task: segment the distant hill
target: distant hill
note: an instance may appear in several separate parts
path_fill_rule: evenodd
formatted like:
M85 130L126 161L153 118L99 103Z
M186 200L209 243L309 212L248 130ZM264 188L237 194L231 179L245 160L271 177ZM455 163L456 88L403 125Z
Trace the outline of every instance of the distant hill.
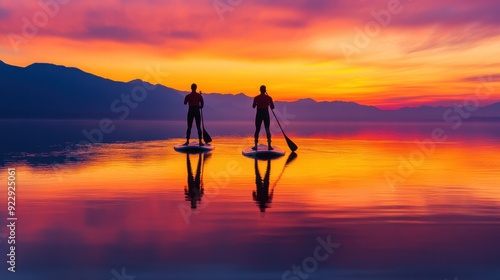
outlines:
M139 80L127 82L117 82L90 74L76 68L40 63L36 63L23 68L9 65L0 61L0 82L2 86L0 94L0 119L99 119L103 118L118 119L184 120L187 108L181 103L187 93L160 85L152 85ZM404 108L396 110L384 110L371 106L362 105L352 102L335 101L331 102L317 102L311 99L302 99L294 102L276 102L277 112L282 115L289 114L288 118L297 121L436 121L443 119L443 113L450 108L424 106L416 108ZM206 105L204 112L207 120L252 120L255 112L251 107L252 99L244 94L213 94L204 94ZM496 121L500 120L500 102L478 109L469 120ZM143 101L127 103L125 98L130 97L134 89L154 88L147 91Z

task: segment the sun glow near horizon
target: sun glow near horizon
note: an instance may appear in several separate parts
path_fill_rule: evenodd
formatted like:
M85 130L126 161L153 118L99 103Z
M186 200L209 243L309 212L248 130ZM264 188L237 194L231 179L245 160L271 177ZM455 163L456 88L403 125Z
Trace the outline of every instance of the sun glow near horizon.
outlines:
M180 90L188 90L191 83L196 82L204 92L257 94L260 84L266 84L275 99L289 101L308 97L320 101L344 100L386 108L426 105L448 105L471 94L486 80L492 90L500 85L497 70L500 60L496 54L500 46L499 23L493 12L499 9L495 1L482 0L478 3L447 1L427 3L391 0L387 1L374 1L369 5L356 1L272 1L243 2L229 10L224 11L222 21L211 1L189 1L152 2L144 3L113 1L89 1L60 4L57 12L35 34L18 45L18 54L12 50L12 34L23 35L23 17L29 20L42 9L38 4L7 1L0 10L0 32L1 60L14 65L25 66L35 62L45 62L80 68L87 72L115 80L128 81L139 78ZM367 33L367 26L374 21L373 13L384 13L390 3L397 4L400 12L391 15L386 25L373 34ZM158 67L169 75L159 81L147 77L149 67ZM492 92L485 104L500 100L498 91ZM346 46L356 51L346 55Z

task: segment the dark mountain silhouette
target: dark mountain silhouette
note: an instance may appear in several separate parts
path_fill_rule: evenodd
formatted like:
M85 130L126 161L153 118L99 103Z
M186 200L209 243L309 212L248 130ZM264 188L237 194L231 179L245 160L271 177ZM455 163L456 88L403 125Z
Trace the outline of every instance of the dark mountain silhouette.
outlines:
M187 93L160 85L154 85L138 80L127 82L119 82L99 77L76 68L40 63L36 63L23 68L6 64L0 61L0 81L1 87L0 119L100 119L104 118L119 119L184 120L187 108L181 103ZM311 99L303 99L293 102L276 102L277 114L296 121L430 121L443 119L443 113L450 108L423 106L415 108L404 108L396 110L384 110L371 106L362 105L352 102L333 101L329 102L317 102ZM204 94L206 106L204 112L206 120L252 120L255 112L251 107L252 98L243 94L213 94ZM500 117L500 102L478 109L469 120L497 121ZM134 91L140 98L142 93L147 92L143 100L134 100L133 95Z

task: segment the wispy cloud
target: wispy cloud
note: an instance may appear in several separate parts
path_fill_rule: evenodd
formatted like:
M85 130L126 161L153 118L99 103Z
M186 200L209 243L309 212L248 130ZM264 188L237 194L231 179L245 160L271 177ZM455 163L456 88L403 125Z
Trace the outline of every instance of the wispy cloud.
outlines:
M445 50L460 50L475 47L483 41L488 39L500 36L500 27L496 27L492 28L476 24L471 24L471 25L445 29L437 27L432 28L425 37L417 39L417 42L413 42L411 47L409 43L406 43L408 53L440 49Z
M126 43L134 42L168 46L172 40L196 40L200 43L214 43L219 48L205 48L206 52L214 51L217 55L221 45L228 41L242 45L257 42L273 43L271 47L279 48L285 41L288 46L295 44L300 45L309 38L323 36L332 37L339 36L349 31L338 26L356 26L370 20L370 12L385 9L387 5L387 0L361 1L326 0L310 1L259 0L246 2L238 7L230 21L221 22L213 10L211 1L200 1L188 0L167 2L154 0L144 1L112 0L114 1L90 1L72 2L64 7L65 12L61 13L46 26L40 34L65 38L93 40L109 40ZM395 18L390 25L396 34L413 29L436 27L417 45L407 49L408 53L442 47L461 48L500 34L498 27L500 20L500 6L494 1L482 0L473 2L448 0L437 2L402 2L405 8L404 17ZM0 8L0 33L19 32L23 23L19 20L23 16L28 18L41 8L34 2L30 4L16 5L13 0L7 0L4 7ZM293 50L288 56L297 56L297 50ZM189 47L178 51L190 51Z
M486 75L472 76L465 77L460 81L469 82L481 83L488 82L500 82L500 74L484 74Z
M283 97L297 98L306 91L320 99L344 99L363 103L382 104L386 102L414 103L445 99L447 91L450 100L472 91L459 78L490 71L493 65L500 65L500 58L490 55L500 44L500 7L497 0L400 1L404 12L393 16L391 21L349 65L345 64L344 55L338 47L341 42L350 41L373 19L372 12L387 9L388 0L295 0L265 0L243 1L221 22L211 0L151 0L143 1L121 0L90 0L86 1L70 1L60 9L23 49L24 55L1 57L6 61L25 65L50 56L55 63L64 63L99 70L98 57L107 59L107 66L115 64L119 71L101 70L103 75L123 75L129 69L133 69L142 64L145 56L151 61L169 61L171 67L185 75L193 75L203 82L215 84L212 91L241 92L265 81L279 85ZM25 19L32 21L34 14L43 10L37 1L3 0L0 10L0 50L12 46L7 34L22 34ZM461 72L459 65L468 65L468 72ZM95 57L96 61L84 60L90 56ZM417 86L397 91L412 84ZM137 78L130 74L123 79ZM122 55L129 58L123 63Z

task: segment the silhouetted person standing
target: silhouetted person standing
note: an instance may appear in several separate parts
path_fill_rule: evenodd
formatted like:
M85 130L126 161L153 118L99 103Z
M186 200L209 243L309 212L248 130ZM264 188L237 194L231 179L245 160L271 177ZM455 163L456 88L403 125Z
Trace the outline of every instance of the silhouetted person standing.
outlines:
M263 179L261 175L258 166L258 161L259 160L255 159L254 167L255 171L256 189L252 194L254 200L259 206L261 212L265 212L266 208L270 208L268 204L272 202L273 194L273 189L270 194L269 191L270 176L271 168L271 160L267 160L267 164L266 171L264 178Z
M268 108L274 109L275 107L272 99L268 94L267 96L267 91L266 86L262 85L260 88L260 95L256 96L254 99L252 107L257 109L255 121L256 131L255 129L254 139L255 145L253 149L257 150L259 136L262 123L263 121L265 127L268 144L268 149L271 150L273 149L271 145L270 119Z
M199 141L199 145L203 147L202 137L201 124L201 120L200 109L202 109L204 105L204 101L202 95L196 92L197 88L197 84L192 84L191 87L192 92L185 97L184 101L184 105L189 104L189 108L187 118L187 122L188 126L186 134L186 143L183 144L188 146L189 142L192 128L193 118L196 122L196 124L198 135Z

